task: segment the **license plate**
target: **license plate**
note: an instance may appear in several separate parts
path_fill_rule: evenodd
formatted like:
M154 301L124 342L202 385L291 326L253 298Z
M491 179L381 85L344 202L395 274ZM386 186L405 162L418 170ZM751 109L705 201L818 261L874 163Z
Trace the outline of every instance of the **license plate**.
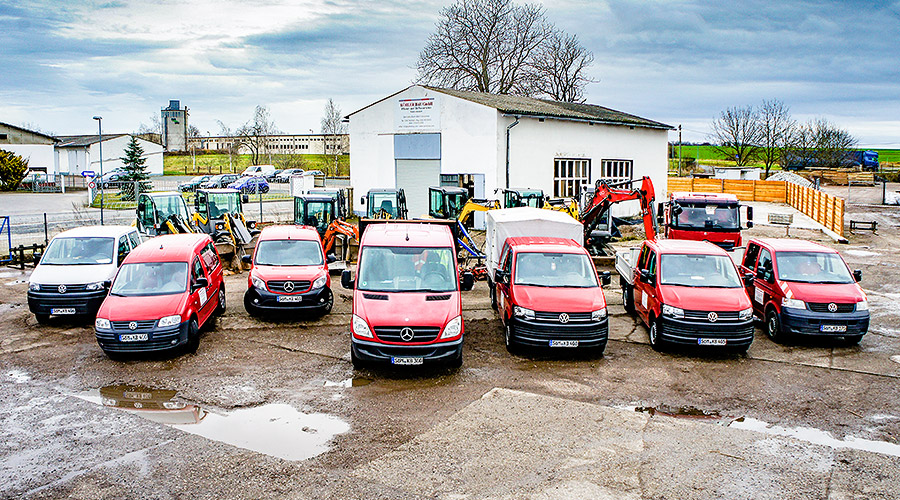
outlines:
M576 340L550 340L549 343L550 347L577 347L580 341Z
M391 357L391 363L395 365L423 365L423 357Z
M727 344L727 339L707 338L701 338L697 340L699 345L706 345L721 346Z
M302 296L278 296L277 298L277 302L284 303L293 303L302 302Z
M72 315L76 314L76 312L75 308L51 308L51 314L56 315Z
M820 332L846 332L848 326L844 325L820 325Z
M119 341L123 342L145 341L148 340L148 334L144 333L139 334L123 334L119 336Z

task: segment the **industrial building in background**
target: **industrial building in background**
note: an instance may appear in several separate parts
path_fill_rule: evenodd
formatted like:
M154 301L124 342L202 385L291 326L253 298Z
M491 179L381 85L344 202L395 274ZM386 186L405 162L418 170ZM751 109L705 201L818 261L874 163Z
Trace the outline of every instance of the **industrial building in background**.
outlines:
M350 154L349 134L273 134L260 139L260 154L313 154L318 155L329 154ZM235 154L250 154L250 149L241 142L241 137L227 136L208 136L192 137L188 139L188 146L191 150L200 151L225 151L236 147Z
M188 127L188 121L189 111L187 107L181 108L180 100L169 100L169 106L161 110L162 126L162 144L165 151L183 151L187 150Z

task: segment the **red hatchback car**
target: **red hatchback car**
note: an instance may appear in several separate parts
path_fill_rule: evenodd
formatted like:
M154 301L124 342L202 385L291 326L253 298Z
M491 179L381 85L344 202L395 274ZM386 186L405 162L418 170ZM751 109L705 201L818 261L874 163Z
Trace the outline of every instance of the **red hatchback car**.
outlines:
M176 234L156 237L143 243L133 250L124 261L112 283L109 294L100 307L95 323L96 338L103 351L112 358L115 354L168 350L182 347L194 353L199 345L200 329L215 315L225 311L225 291L222 266L211 237L204 234Z

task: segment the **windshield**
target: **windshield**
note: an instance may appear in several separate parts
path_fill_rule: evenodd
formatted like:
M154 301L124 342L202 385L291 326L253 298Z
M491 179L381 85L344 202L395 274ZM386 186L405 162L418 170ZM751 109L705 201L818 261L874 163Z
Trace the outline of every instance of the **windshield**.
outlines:
M209 217L213 219L218 219L223 217L227 213L231 214L241 212L240 194L236 193L209 193L208 197Z
M514 284L549 287L594 287L598 286L597 278L587 255L582 254L525 252L517 254L514 272Z
M182 220L187 221L189 219L184 201L180 196L168 196L154 199L158 215L163 219L166 219L173 215L179 216Z
M779 279L785 281L816 283L850 284L854 282L847 266L838 254L819 252L776 252L776 260Z
M208 176L196 176L192 178L190 182L193 183L199 182L205 179L203 178Z
M67 238L56 238L52 240L40 262L41 264L60 265L78 265L111 264L114 256L113 252L114 238L96 237L69 237Z
M111 295L124 296L148 296L173 294L185 292L187 288L188 265L184 262L154 262L152 263L136 263L123 265L116 277L110 291Z
M255 265L282 266L310 266L323 264L323 252L321 244L317 241L305 240L263 240L258 243L255 256Z
M412 247L365 247L362 252L359 263L358 289L368 291L401 292L448 292L457 290L456 276L452 248Z
M661 258L661 284L700 287L740 288L742 284L733 263L729 257L716 255L684 254L663 254Z
M543 208L543 192L539 190L523 190L521 196L523 206L527 206L535 208Z
M398 217L396 204L396 194L390 193L376 193L371 195L370 205L369 208L373 214L378 214L383 208L391 217L396 218Z
M696 203L679 203L682 212L673 218L673 226L685 229L705 229L736 230L740 229L739 214L739 209L737 205L731 205Z

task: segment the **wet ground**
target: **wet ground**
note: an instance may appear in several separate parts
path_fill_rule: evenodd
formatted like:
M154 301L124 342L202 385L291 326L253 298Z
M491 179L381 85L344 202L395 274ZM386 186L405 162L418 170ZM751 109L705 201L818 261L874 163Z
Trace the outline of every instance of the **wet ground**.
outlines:
M334 279L335 311L321 319L262 321L251 318L241 307L247 274L227 277L227 312L205 331L197 354L113 362L96 345L90 325L61 321L49 326L37 325L25 302L27 272L0 271L0 497L157 498L485 498L896 498L900 468L900 258L898 254L898 209L850 205L847 216L879 219L879 233L848 234L850 243L838 246L822 233L800 229L790 235L815 239L839 249L852 267L862 269L872 312L872 328L858 347L809 340L779 346L759 332L747 355L652 351L645 328L624 312L617 288L608 289L611 340L603 357L509 355L483 283L464 295L465 349L462 369L354 371L349 360L350 295ZM757 226L748 235L783 236L784 228Z

